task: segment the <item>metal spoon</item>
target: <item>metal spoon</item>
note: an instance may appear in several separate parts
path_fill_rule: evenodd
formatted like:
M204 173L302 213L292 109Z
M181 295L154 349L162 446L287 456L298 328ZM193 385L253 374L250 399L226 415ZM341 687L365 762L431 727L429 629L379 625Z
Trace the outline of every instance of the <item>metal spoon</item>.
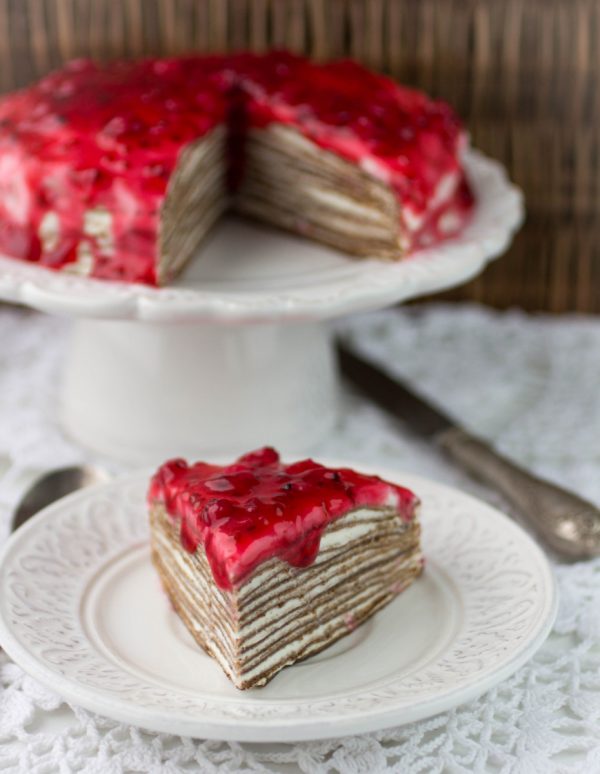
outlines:
M73 466L52 470L36 478L22 497L14 513L10 531L14 531L36 513L48 505L62 497L86 486L108 480L108 475L101 469L90 466Z

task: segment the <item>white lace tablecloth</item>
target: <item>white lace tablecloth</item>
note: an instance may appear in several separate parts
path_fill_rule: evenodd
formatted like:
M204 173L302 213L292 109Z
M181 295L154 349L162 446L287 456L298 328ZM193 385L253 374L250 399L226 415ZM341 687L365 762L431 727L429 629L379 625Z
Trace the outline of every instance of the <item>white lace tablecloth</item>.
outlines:
M275 747L202 741L145 733L70 707L29 678L0 652L0 770L31 773L84 771L108 774L126 772L347 772L352 774L384 772L600 772L600 561L556 567L561 597L559 616L550 639L529 664L495 690L451 712L420 723L360 737ZM517 312L502 314L474 307L432 305L356 318L344 325L361 348L418 385L422 391L520 462L600 503L600 319L529 317ZM69 322L22 310L0 308L0 542L5 540L21 466L51 467L83 460L85 454L62 435L54 420L58 376ZM344 417L338 431L321 449L322 453L384 463L453 483L502 506L498 498L451 468L428 447L405 437L383 415L360 399L346 395Z

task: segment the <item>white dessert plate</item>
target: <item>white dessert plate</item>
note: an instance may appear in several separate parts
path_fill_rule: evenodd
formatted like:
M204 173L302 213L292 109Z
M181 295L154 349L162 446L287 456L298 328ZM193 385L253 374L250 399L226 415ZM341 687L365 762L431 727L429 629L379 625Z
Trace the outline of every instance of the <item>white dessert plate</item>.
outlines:
M506 249L523 218L522 193L508 181L504 167L472 149L464 160L477 200L474 217L458 238L447 240L399 262L372 260L353 260L339 252L298 237L233 217L224 218L198 256L174 284L158 289L140 285L106 282L45 269L37 265L0 256L0 299L22 302L42 311L86 318L133 319L156 322L212 322L294 320L318 320L375 308L445 289L470 279Z
M551 569L541 550L517 525L493 508L461 492L415 476L377 468L378 474L412 487L422 498L423 543L427 561L424 574L414 585L357 630L317 656L285 669L265 688L237 692L214 662L195 645L170 607L150 562L145 507L146 476L140 474L76 493L45 509L10 538L0 560L0 644L25 671L73 703L114 719L156 731L196 737L255 742L296 741L367 732L432 716L474 698L509 676L531 657L549 633L556 613L557 595Z

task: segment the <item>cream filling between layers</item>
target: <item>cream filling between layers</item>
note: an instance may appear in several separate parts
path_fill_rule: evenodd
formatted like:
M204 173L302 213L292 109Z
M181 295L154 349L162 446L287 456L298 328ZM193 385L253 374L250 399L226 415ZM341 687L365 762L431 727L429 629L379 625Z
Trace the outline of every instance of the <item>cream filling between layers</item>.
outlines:
M357 618L379 597L378 609L402 590L396 578L406 574L407 582L421 570L422 553L418 549L400 560L396 557L394 582L370 583L357 595L351 593L352 603L320 624L314 625L302 631L295 620L283 629L278 629L270 639L261 641L261 647L253 650L248 646L256 627L240 627L235 634L213 621L210 622L211 631L207 633L207 621L197 617L192 623L193 628L208 640L213 654L227 674L235 674L238 681L248 682L261 675L268 675L275 665L281 668L295 662L301 653L303 658L310 653L310 646L314 644L316 650L334 634L341 632L346 633L353 628L352 619ZM171 557L179 570L171 573L178 578L179 591L187 600L188 610L197 607L197 597L190 590L197 581L197 576L181 558L171 552ZM346 576L330 579L329 583L317 584L312 593L311 600L336 586L346 582ZM260 625L267 629L280 620L277 610L261 615ZM277 648L269 655L269 646L293 634L292 640ZM243 642L244 647L243 660L238 660L238 671L234 670L236 653ZM318 619L323 605L316 605L314 617ZM303 598L299 604L304 605L309 601ZM164 562L168 568L170 561ZM266 682L266 678L258 683ZM210 605L208 599L205 604Z
M330 625L340 610L344 615L352 614L363 601L371 601L379 595L385 595L393 592L401 575L419 562L421 557L409 551L402 561L395 557L396 562L393 568L393 579L389 578L391 560L387 559L371 570L331 577L321 584L317 584L310 589L302 589L305 601L315 606L309 615L301 605L288 610L288 615L279 617L276 610L272 609L261 616L263 626L253 627L240 626L240 637L243 644L243 658L244 674L255 665L262 664L265 656L274 645L285 644L292 634L295 641L299 632L306 628L309 631L316 631L314 622L319 621L317 627ZM329 594L335 590L335 606ZM360 584L360 592L350 587L356 584ZM268 632L269 624L273 624L272 631ZM340 584L349 587L339 589Z
M353 618L358 618L372 605L374 595L382 594L377 610L399 593L401 589L395 590L389 589L386 593L378 584L368 588L360 595L354 598L354 602L351 611L343 611L326 623L315 626L308 631L300 635L291 642L279 648L270 656L262 657L258 656L258 663L248 668L244 668L241 674L246 681L269 672L275 665L283 668L296 662L300 653L303 659L312 653L320 650L322 643L332 638L333 634L337 632L349 633L354 627ZM422 562L422 557L420 553L407 559L402 568L414 574L419 573ZM314 651L309 648L311 644L315 644ZM262 684L266 683L266 679L257 684ZM257 661L256 657L251 661Z
M176 169L170 180L167 192L161 207L158 241L159 259L156 271L161 284L176 275L196 252L213 226L230 203L225 184L225 127L219 126L199 140L188 145L181 151Z
M279 647L270 655L262 655L262 650L246 657L240 675L246 681L270 672L273 667L283 668L295 662L301 654L304 659L311 651L307 649L311 644L315 644L315 651L336 632L342 631L346 633L353 629L352 618L358 618L372 604L375 596L381 595L381 606L400 591L390 589L385 591L378 585L372 585L354 598L351 611L344 610L328 620L294 636L293 641ZM422 558L420 554L409 557L403 564L401 568L416 574L420 568ZM222 650L223 656L227 650L227 643L217 637ZM298 629L290 625L281 635L290 634ZM246 632L242 629L239 636L241 640L245 640ZM268 617L266 623L276 620L276 616ZM195 624L200 630L202 625ZM317 618L319 613L317 608Z
M358 167L310 142L295 129L275 124L263 129L250 131L246 140L246 154L245 175L235 199L235 206L241 211L356 254L380 254L384 257L398 257L399 245L399 223L397 203L393 193Z
M176 587L180 605L184 604L188 625L208 647L220 665L238 687L264 683L279 669L320 649L349 631L351 621L370 614L385 604L420 572L421 556L418 541L418 525L401 523L394 510L387 508L378 510L362 509L353 512L331 524L323 535L320 551L314 564L305 569L296 569L275 558L260 566L238 589L228 592L217 588L202 548L192 556L180 547L176 525L164 513L152 531L152 540L169 579L166 586ZM356 593L357 581L361 589Z

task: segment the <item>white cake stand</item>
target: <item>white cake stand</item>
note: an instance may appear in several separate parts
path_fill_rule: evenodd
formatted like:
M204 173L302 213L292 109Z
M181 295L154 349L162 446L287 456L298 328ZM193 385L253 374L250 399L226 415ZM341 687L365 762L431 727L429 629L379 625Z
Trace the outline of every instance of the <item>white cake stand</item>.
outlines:
M154 463L170 455L230 454L268 443L291 453L305 452L330 430L336 419L337 379L328 319L381 307L460 284L482 271L487 261L504 252L523 217L522 197L498 164L473 151L467 157L468 172L478 199L475 217L460 237L393 264L372 260L355 261L314 243L234 218L224 219L198 259L174 285L160 289L103 282L52 271L0 256L0 298L23 303L39 310L73 317L72 337L63 382L60 415L66 431L85 446L130 463Z

